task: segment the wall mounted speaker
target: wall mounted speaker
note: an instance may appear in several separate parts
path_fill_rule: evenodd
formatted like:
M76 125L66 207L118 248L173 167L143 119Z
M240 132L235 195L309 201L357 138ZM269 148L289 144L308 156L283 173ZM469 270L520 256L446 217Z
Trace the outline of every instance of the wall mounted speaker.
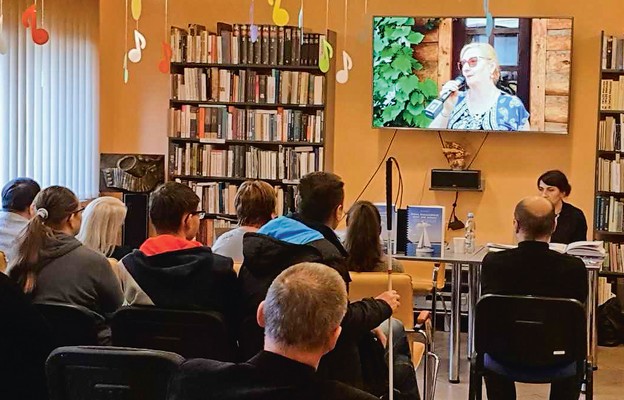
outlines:
M461 170L439 169L431 169L431 183L430 190L457 191L483 191L483 182L481 178L481 171L477 170Z

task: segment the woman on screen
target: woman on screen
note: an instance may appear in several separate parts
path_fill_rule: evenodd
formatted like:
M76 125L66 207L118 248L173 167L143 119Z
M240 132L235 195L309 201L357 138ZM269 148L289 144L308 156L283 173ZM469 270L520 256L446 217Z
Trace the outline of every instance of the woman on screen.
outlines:
M571 192L571 187L565 174L558 170L550 170L541 175L537 181L538 189L541 195L553 203L556 216L556 227L551 237L551 242L567 244L577 241L585 241L587 236L587 223L583 211L576 207L563 201Z
M442 111L432 121L428 128L464 130L493 130L516 131L530 129L529 115L522 102L518 97L501 91L496 85L500 78L500 69L497 56L493 47L486 43L471 43L464 46L460 53L459 69L465 78L467 89L462 92L458 81L452 80L443 85L440 94L452 92L444 103Z

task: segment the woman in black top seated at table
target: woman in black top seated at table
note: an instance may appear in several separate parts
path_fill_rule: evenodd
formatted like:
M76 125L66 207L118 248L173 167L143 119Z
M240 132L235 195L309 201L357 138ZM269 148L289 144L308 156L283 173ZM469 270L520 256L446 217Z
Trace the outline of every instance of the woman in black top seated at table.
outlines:
M551 242L567 244L578 241L583 241L587 240L587 223L583 211L562 200L570 195L571 187L566 176L560 170L550 170L541 175L536 182L541 195L551 201L554 205L556 216L556 228L551 237Z

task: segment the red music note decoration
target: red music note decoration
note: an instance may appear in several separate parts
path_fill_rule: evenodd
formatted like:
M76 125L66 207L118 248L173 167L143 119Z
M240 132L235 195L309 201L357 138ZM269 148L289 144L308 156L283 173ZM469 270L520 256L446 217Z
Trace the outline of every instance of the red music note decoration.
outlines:
M34 4L26 9L22 15L22 22L23 26L27 28L31 27L31 35L32 39L35 44L42 45L48 42L49 38L49 34L45 29L41 28L37 28L36 5Z
M161 73L165 74L169 73L170 69L170 64L172 56L172 49L170 45L166 42L162 42L162 47L163 57L160 61L158 67Z

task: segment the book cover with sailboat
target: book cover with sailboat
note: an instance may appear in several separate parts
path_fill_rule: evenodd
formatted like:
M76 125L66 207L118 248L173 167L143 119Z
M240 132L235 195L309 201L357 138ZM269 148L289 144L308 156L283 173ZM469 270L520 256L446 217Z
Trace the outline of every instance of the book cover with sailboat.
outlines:
M442 206L407 206L407 235L406 256L442 257L444 253L445 208Z

